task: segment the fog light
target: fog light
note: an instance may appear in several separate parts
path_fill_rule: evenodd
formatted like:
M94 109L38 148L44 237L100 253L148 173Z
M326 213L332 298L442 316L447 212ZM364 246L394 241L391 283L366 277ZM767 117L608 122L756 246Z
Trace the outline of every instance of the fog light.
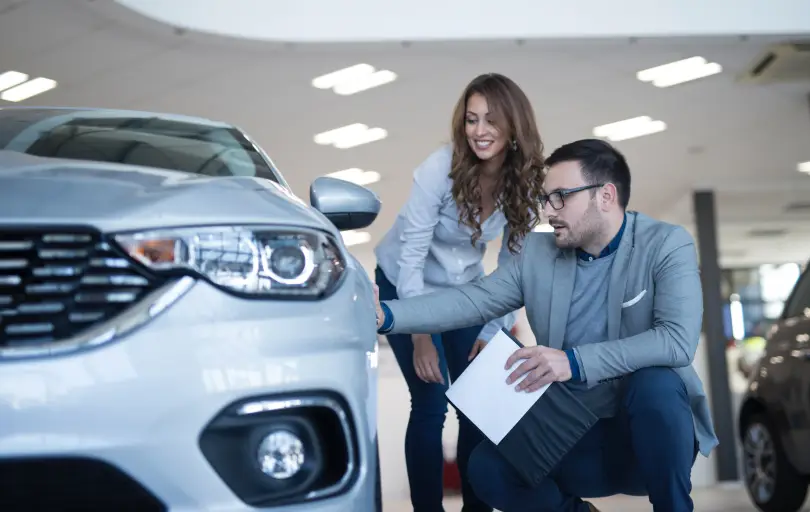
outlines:
M266 435L258 447L257 457L262 472L274 479L282 480L294 476L302 467L305 459L303 444L300 438L291 432L284 430L278 430Z

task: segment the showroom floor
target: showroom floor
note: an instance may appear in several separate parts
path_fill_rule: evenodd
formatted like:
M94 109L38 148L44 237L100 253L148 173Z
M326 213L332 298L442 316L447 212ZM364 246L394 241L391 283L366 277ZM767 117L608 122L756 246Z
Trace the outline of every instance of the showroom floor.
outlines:
M696 511L701 512L756 512L756 508L751 505L743 488L737 484L730 484L714 488L697 490L692 494ZM594 504L603 512L646 512L653 509L646 498L638 498L618 496L608 499L594 500ZM412 512L409 502L403 503L385 503L384 512ZM445 512L461 512L461 499L451 498L446 500ZM805 509L810 511L810 507Z

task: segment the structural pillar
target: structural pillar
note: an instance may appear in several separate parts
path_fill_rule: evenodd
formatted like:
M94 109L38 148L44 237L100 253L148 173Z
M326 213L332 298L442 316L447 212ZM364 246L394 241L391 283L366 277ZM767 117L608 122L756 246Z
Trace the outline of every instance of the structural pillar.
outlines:
M723 326L723 301L721 291L721 271L719 262L714 191L697 191L693 193L694 216L696 226L704 307L703 326L706 347L712 415L719 445L715 450L715 455L717 478L718 482L738 480L738 471L737 454L733 412L726 355L726 343Z

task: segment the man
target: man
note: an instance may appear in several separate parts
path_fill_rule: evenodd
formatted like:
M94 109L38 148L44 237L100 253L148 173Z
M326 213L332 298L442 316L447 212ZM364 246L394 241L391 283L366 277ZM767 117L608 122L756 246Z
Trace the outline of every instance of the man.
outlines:
M541 205L554 233L531 233L514 259L478 282L414 298L377 304L379 332L419 333L449 330L483 323L524 306L539 346L518 349L507 362L507 369L515 367L506 380L522 392L533 392L551 381L565 383L600 419L537 488L527 487L490 442L481 443L472 454L468 472L475 492L491 506L502 511L585 512L596 508L581 499L621 494L647 495L656 512L693 510L690 473L698 449L705 457L717 444L702 384L692 365L702 326L702 293L694 241L684 229L626 210L630 196L630 172L624 157L608 143L598 140L581 140L560 147L549 156Z

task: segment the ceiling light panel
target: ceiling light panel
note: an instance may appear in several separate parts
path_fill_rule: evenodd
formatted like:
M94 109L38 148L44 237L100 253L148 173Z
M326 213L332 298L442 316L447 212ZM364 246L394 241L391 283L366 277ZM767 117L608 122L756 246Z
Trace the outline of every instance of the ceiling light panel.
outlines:
M350 95L393 82L398 77L395 73L389 70L377 70L372 66L368 64L362 63L335 71L312 79L312 86L319 89L332 89L336 94L343 95Z
M643 70L637 73L637 79L661 88L668 87L714 75L722 72L722 67L719 63L709 62L703 57L698 56Z
M803 162L798 164L797 169L800 172L810 175L810 161L806 161L808 162Z
M47 78L40 77L20 84L5 90L0 95L0 99L12 102L19 102L53 89L57 86L57 82Z
M329 177L335 178L354 183L363 186L369 185L380 181L381 177L378 172L364 170L357 168L352 168L334 172L327 175Z
M0 74L0 91L2 91L11 88L28 81L29 77L27 74L12 70L4 73Z
M314 136L314 142L320 145L331 145L339 149L346 149L373 142L381 140L387 137L387 130L377 127L371 128L364 124L360 123L356 123L320 133Z
M604 138L614 142L635 138L661 132L667 129L666 124L662 121L654 119L648 116L641 116L604 125L598 126L593 130L593 135L597 137Z
M317 77L312 80L312 84L315 88L322 89L330 89L341 83L349 82L360 79L374 73L375 68L368 64L359 64L345 68Z

